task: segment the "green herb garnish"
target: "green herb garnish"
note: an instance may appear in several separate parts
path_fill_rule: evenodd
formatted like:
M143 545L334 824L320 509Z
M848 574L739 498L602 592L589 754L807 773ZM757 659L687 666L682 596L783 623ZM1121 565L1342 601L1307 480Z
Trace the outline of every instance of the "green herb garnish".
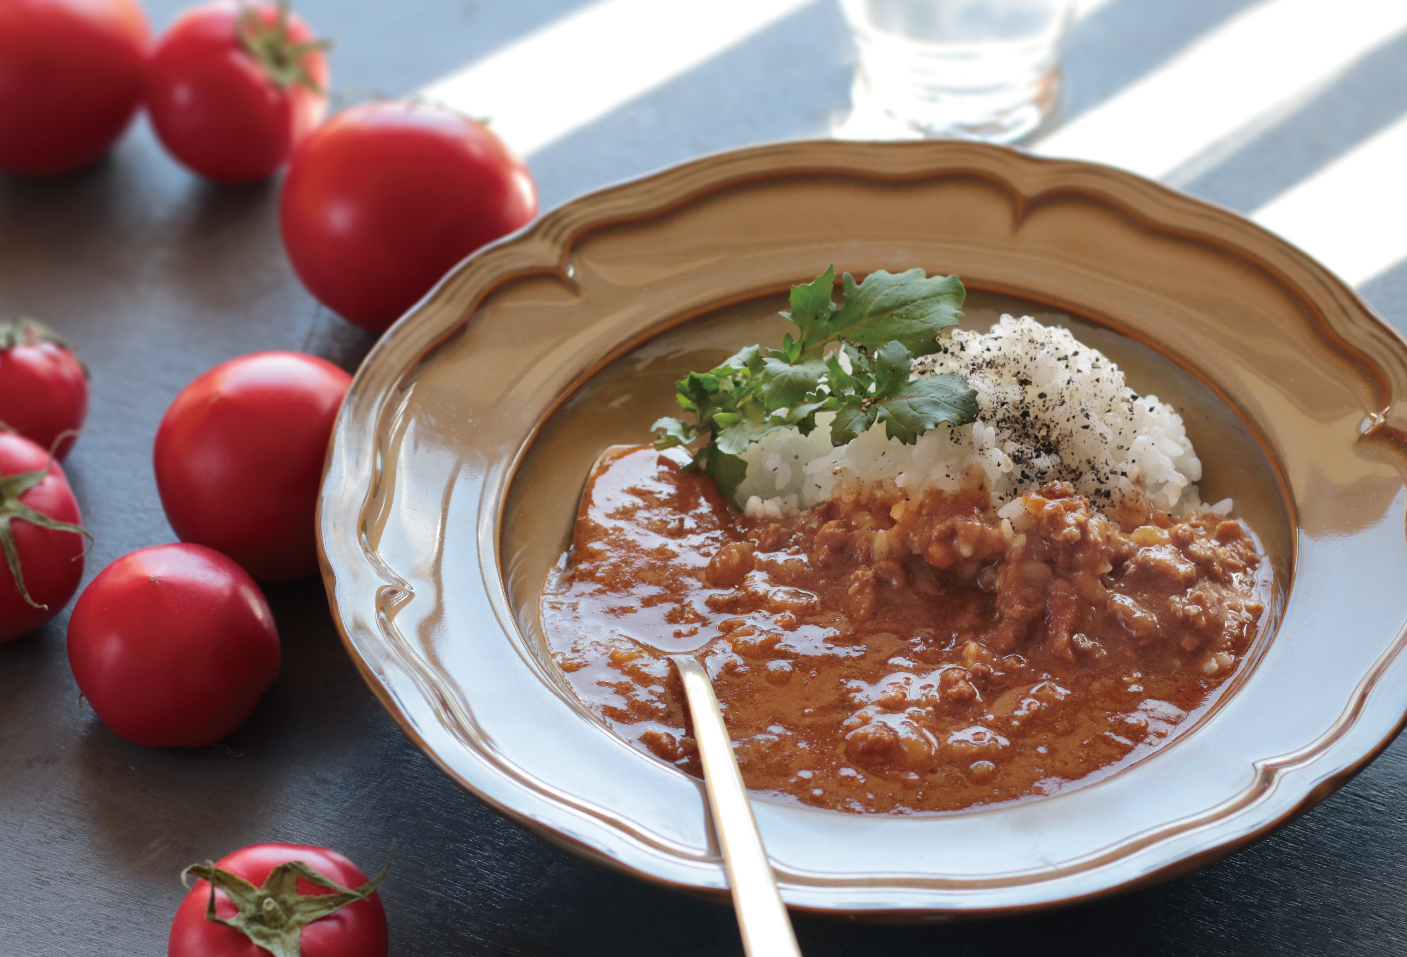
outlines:
M833 446L845 444L878 422L884 422L887 435L908 445L941 422L957 425L973 422L977 413L976 395L963 377L952 372L910 380L913 359L939 351L939 338L957 323L966 292L956 276L930 278L919 268L896 274L876 270L858 285L848 272L841 277L845 304L837 309L831 299L835 278L833 265L813 282L791 287L790 312L781 313L797 327L797 336L787 333L779 350L750 345L707 373L690 373L675 385L679 407L695 416L694 424L665 416L652 425L657 450L688 444L708 434L709 440L693 454L693 464L711 476L731 503L747 469L739 454L771 430L795 426L804 435L814 430L819 411L836 413L830 427ZM849 372L839 362L841 351L849 359Z

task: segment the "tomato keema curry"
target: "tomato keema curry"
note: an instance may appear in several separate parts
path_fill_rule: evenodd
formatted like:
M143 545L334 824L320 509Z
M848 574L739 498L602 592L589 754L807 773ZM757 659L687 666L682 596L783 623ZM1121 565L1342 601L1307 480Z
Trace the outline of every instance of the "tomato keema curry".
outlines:
M1268 564L1245 524L1211 512L1177 518L1156 509L1126 506L1112 519L1060 481L1029 491L998 516L979 478L957 491L906 492L892 483L842 483L831 502L773 519L734 512L705 474L681 466L687 457L645 447L611 451L589 477L569 552L551 575L540 609L550 652L570 687L611 728L637 746L696 775L700 771L681 688L666 654L697 652L711 674L749 789L811 806L857 812L945 811L1042 795L1136 759L1164 742L1232 676L1256 636L1269 598Z

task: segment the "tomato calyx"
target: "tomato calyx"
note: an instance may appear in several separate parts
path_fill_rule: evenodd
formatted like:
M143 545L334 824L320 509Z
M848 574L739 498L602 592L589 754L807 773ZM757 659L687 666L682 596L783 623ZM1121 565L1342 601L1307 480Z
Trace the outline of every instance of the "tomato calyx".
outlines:
M241 45L262 66L272 82L282 91L297 85L302 86L316 94L323 96L326 92L312 75L303 60L310 53L329 50L332 46L331 40L296 41L289 34L290 3L286 0L279 0L276 6L276 16L273 23L267 23L253 5L246 6L241 13L237 32Z
M20 501L22 495L45 479L54 466L53 452L44 468L8 476L0 476L0 547L17 590L26 603L37 609L48 609L47 605L36 602L29 593L24 582L17 547L11 523L18 519L43 528L80 534L92 541L92 535L84 526L57 521L37 511Z
M39 321L28 317L16 317L0 323L0 353L25 345L33 345L41 343L51 343L66 351L77 360L85 379L92 379L88 367L75 353L67 341L58 333L50 327Z
M388 874L394 854L395 847L381 872L359 888L343 887L301 861L290 861L272 869L262 887L257 887L243 877L215 866L213 862L188 866L181 874L183 884L192 876L206 880L211 887L206 920L233 928L276 957L299 957L301 928L356 902L368 899ZM216 890L224 891L237 909L235 916L227 919L218 916L216 910ZM336 893L319 895L298 894L296 882L299 878Z
M38 321L27 317L16 317L0 323L0 352L20 346L46 342L55 344L68 351L72 351L67 342L53 329Z

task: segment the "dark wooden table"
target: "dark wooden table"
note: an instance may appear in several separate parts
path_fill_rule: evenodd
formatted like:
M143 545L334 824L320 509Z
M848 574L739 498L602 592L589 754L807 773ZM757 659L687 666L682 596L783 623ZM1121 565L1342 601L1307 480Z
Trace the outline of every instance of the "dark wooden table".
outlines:
M395 955L698 955L741 952L731 909L648 885L570 856L504 820L447 780L399 731L357 676L334 631L319 580L267 589L284 642L283 672L250 721L221 748L182 752L143 749L109 733L80 698L65 657L66 613L35 634L0 647L0 955L146 955L162 953L183 867L249 843L273 840L329 844L374 872L399 840L395 869L383 889ZM106 162L52 183L0 179L0 314L34 314L68 335L92 368L93 411L67 469L96 540L84 582L125 551L173 540L157 497L149 460L154 430L169 401L189 380L223 359L262 349L309 350L353 371L372 340L317 305L299 285L283 255L276 222L277 182L230 189L207 186L172 164L140 122ZM1031 916L948 926L882 927L798 918L798 935L806 954L1401 954L1407 944L1407 748L1401 741L1312 813L1233 857L1157 888ZM530 156L546 208L598 186L710 151L773 139L822 135L847 104L851 56L847 31L831 0L821 0ZM303 0L300 11L336 41L333 80L348 101L409 92L582 5L578 0ZM1407 113L1407 39L1397 36L1279 119L1185 174L1179 186L1248 213ZM1076 118L1176 57L1179 51L1253 5L1245 0L1110 0L1077 23L1069 49L1066 115ZM1399 264L1361 287L1380 314L1407 328L1407 265ZM167 25L183 2L147 0L154 25Z

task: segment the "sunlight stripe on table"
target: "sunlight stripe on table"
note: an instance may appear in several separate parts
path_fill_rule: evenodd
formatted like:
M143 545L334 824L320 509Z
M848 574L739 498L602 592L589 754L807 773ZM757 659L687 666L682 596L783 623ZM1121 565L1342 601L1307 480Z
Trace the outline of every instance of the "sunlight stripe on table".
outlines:
M1094 13L1109 4L1113 0L1073 0L1072 11L1072 19L1077 21Z
M1251 218L1313 255L1351 285L1362 286L1407 258L1407 114L1395 123L1253 213Z
M1407 0L1338 0L1329 7L1321 0L1269 0L1252 7L1201 38L1163 66L1099 106L1079 116L1038 143L1033 151L1043 155L1089 160L1117 166L1154 178L1161 178L1228 140L1239 141L1285 116L1361 58L1407 29Z
M683 3L670 0L601 0L561 18L420 90L420 95L490 120L496 132L521 154L528 155L608 114L613 110L709 60L815 0L717 0Z

